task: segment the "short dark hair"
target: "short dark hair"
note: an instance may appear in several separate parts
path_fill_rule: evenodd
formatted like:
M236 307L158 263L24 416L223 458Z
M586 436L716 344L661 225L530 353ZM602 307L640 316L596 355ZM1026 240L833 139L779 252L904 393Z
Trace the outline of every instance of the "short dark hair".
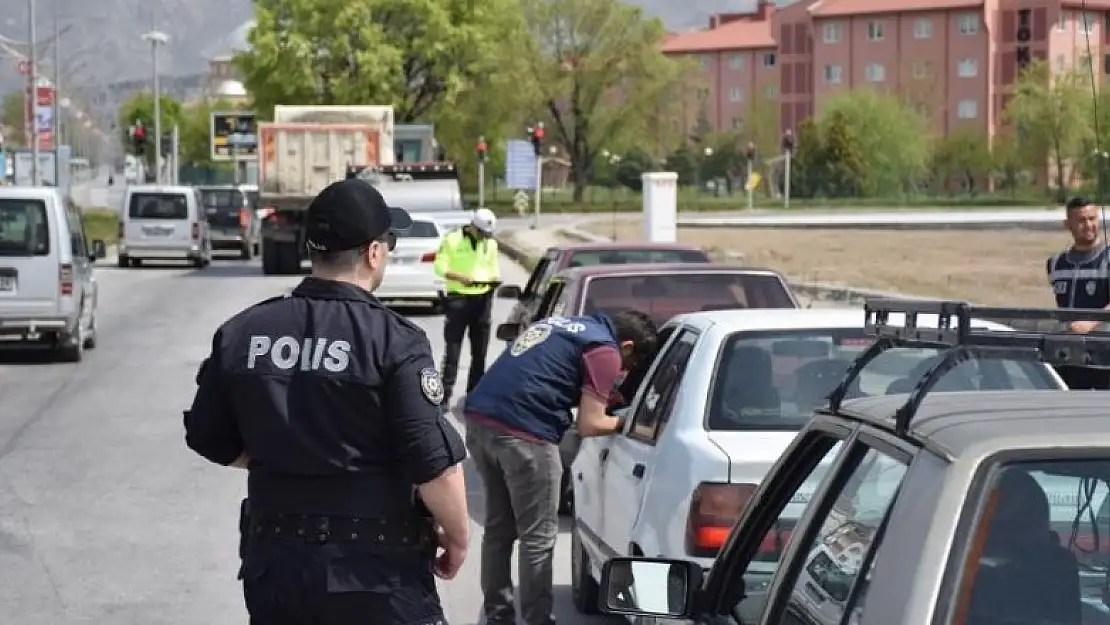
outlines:
M1081 195L1077 195L1068 200L1065 206L1067 210L1071 210L1085 207L1094 204L1091 200L1086 197Z
M369 249L369 243L357 248L331 252L323 252L309 249L309 257L312 267L327 272L344 272L352 270L359 264Z
M615 328L618 342L632 341L633 345L633 354L638 359L648 358L656 351L658 339L658 330L656 325L648 315L638 310L622 310L611 315L610 318Z

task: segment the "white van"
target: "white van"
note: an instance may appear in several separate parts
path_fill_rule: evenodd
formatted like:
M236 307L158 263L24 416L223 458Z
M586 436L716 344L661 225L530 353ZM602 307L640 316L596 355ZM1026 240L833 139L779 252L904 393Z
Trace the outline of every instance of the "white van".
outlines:
M119 226L118 267L138 267L143 260L187 260L199 269L211 263L212 249L210 235L199 192L194 187L174 186L139 185L128 187L123 197Z
M92 268L94 261L105 257L106 247L102 240L87 242L80 209L56 189L43 187L0 187L0 342L27 341L43 344L55 350L61 359L70 362L81 361L83 350L95 347L97 338L96 320L98 291Z

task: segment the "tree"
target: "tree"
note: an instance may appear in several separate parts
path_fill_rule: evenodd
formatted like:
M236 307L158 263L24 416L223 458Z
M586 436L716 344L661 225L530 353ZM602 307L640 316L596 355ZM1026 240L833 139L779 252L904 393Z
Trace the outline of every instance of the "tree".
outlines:
M791 196L804 198L817 196L825 191L824 178L826 151L821 130L813 118L806 118L798 126L796 130L796 148L791 164Z
M126 146L130 146L129 129L137 120L142 122L147 131L147 146L144 158L151 166L156 162L154 154L155 133L154 112L154 99L152 94L148 92L136 92L123 103L120 107L117 119L117 127L120 133L122 144ZM179 131L184 124L183 110L180 103L172 98L162 95L159 99L161 118L161 131L168 134L174 125L179 125Z
M992 157L989 145L990 138L981 129L965 126L956 128L952 132L938 140L933 153L933 167L935 175L946 189L954 179L962 181L968 190L974 194L977 182L987 177L992 171Z
M247 38L252 49L237 54L234 60L257 110L265 116L276 104L393 104L396 120L402 124L430 118L438 108L451 106L487 72L496 70L506 44L511 43L520 31L520 14L513 0L352 0L341 2L329 0L254 0L256 24Z
M1015 196L1023 175L1026 163L1021 153L1017 140L1012 131L1008 131L996 135L991 146L991 157L995 179L998 186L1008 190L1011 196Z
M207 164L211 162L211 116L213 112L236 110L237 106L225 100L216 101L202 101L183 110L179 141L180 145L180 159L182 164Z
M1084 85L1085 78L1077 72L1070 70L1054 74L1047 62L1038 60L1022 71L1014 87L1013 97L1005 111L1006 119L1014 125L1023 152L1029 166L1038 169L1049 168L1060 198L1066 197L1068 164L1079 156L1086 139L1091 131L1089 114L1091 97Z
M883 195L902 192L917 183L926 174L929 156L929 143L925 120L917 112L897 98L883 94L871 89L856 89L834 98L823 104L820 119L824 125L834 117L847 127L847 134L854 137L859 147L858 157L863 165L859 191L866 195Z
M528 73L550 126L549 137L560 145L571 161L575 201L582 201L595 156L603 150L624 151L634 146L643 146L654 138L656 147L668 144L658 133L679 110L685 93L683 77L684 64L665 57L660 51L665 33L662 23L655 19L645 19L640 9L616 0L521 0L532 47L529 56L532 68Z
M6 95L3 100L2 116L0 124L8 128L8 132L4 134L5 147L21 147L27 145L25 134L25 119L26 113L25 106L25 94L21 91L13 91Z
M863 143L857 134L859 127L854 124L847 111L840 109L833 109L828 114L823 125L823 148L818 163L823 161L822 174L822 185L829 197L848 197L860 194L867 174L865 158L862 153Z

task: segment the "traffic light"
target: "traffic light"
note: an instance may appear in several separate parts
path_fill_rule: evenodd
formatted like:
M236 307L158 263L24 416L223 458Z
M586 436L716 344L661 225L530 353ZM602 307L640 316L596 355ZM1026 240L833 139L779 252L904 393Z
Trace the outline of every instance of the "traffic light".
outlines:
M161 145L161 150L162 156L168 156L171 154L173 147L173 132L167 132L162 134Z
M543 122L539 122L533 127L528 127L527 130L528 134L536 155L538 158L542 153L542 145L544 137L544 126Z
M139 155L144 154L147 138L147 132L141 120L136 120L135 124L129 127L128 132L131 142L131 146L134 154Z
M783 133L782 144L782 148L783 152L793 154L796 147L796 140L793 131L788 129Z
M488 147L486 142L483 135L483 137L480 137L477 146L477 153L479 162L483 162L483 163L487 161L487 155Z

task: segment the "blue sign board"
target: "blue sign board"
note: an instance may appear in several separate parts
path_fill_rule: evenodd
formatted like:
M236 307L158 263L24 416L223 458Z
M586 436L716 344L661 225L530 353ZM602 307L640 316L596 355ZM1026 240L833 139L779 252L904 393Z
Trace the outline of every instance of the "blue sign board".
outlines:
M506 146L506 156L505 175L506 187L510 189L535 191L537 184L537 159L534 148L528 140L508 140Z

